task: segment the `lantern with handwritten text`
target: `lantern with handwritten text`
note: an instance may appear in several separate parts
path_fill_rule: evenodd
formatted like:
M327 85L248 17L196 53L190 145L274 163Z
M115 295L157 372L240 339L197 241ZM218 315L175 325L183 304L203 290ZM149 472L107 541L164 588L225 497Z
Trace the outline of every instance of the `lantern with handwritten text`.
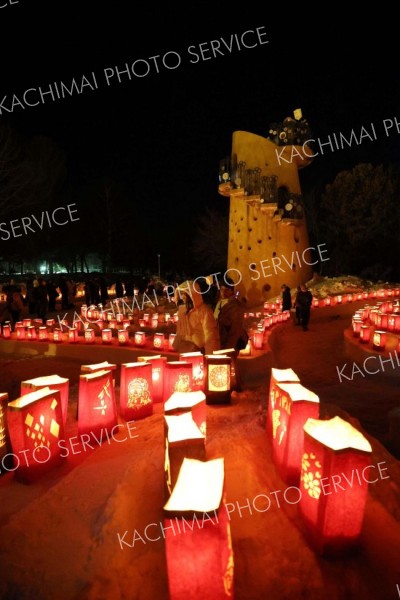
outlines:
M152 367L150 363L139 361L139 362L127 363L121 364L120 388L120 411L121 417L127 421L139 419L152 415L153 411L153 398Z
M68 410L69 386L69 378L63 378L55 374L56 375L44 376L22 381L21 384L21 396L23 396L34 391L48 387L54 390L58 390L60 393L61 410L63 423L65 424L67 420Z
M187 392L192 390L192 363L185 361L170 361L165 363L164 378L164 388L163 395L164 403L171 396L173 392L178 391Z
M301 515L305 523L309 540L317 551L326 556L341 556L357 544L361 531L368 490L368 483L377 482L377 471L365 472L370 468L376 468L371 463L372 448L366 438L348 422L337 416L329 420L308 419L304 427L304 445L300 484L301 493L299 507Z
M40 326L38 330L38 339L41 341L48 341L48 331L46 326Z
M57 442L64 439L64 430L60 397L60 391L46 387L27 394L13 401L8 403L7 417L12 450L16 458L14 466L16 478L26 483L32 482L61 462L61 449Z
M112 330L110 329L103 329L102 332L102 342L105 344L110 344L112 341Z
M78 431L79 435L86 434L94 438L103 430L111 430L117 423L117 412L114 393L113 392L113 383L112 372L108 370L100 370L93 373L85 374L81 374L79 384L78 413Z

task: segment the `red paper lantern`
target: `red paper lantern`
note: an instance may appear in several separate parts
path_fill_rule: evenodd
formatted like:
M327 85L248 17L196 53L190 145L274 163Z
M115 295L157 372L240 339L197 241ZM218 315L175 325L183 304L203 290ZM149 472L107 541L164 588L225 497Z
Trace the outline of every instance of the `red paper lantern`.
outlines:
M172 333L173 334L169 334L168 339L168 349L170 350L174 350L174 341L176 337L176 334Z
M170 499L164 507L165 515L162 532L165 540L169 593L170 600L225 600L233 598L234 562L229 519L224 504L224 493L220 483L221 479L223 484L223 472L214 474L222 459L211 461L202 461L185 458L182 464L177 483ZM194 511L193 507L207 507L201 511ZM217 493L213 492L218 486Z
M111 329L103 329L102 332L102 342L108 344L112 342L112 333Z
M319 299L317 298L313 298L312 303L312 307L315 308L319 307Z
M148 313L144 313L143 316L143 318L145 322L145 324L148 324L150 321L150 314Z
M300 383L300 379L292 369L280 369L272 368L271 371L269 391L269 398L266 425L267 433L271 441L272 440L273 426L272 416L275 408L277 388L278 384L287 383Z
M253 335L253 345L255 349L262 349L263 345L264 331L256 331Z
M22 325L17 326L16 324L15 329L15 331L17 339L22 340L24 340L26 336L25 327Z
M179 357L179 361L186 361L192 363L192 390L204 390L204 355L200 352L189 352L187 353L180 353Z
M182 361L171 361L165 363L164 378L164 384L163 397L164 403L176 391L187 392L192 391L192 365L190 362Z
M134 335L134 341L137 346L145 346L146 341L146 337L144 332L137 331Z
M120 345L128 344L129 342L129 334L128 330L124 329L120 330L118 330L118 341Z
M231 400L231 379L230 375L231 371L231 364L232 360L230 356L212 354L214 355L205 355L204 359L205 361L205 384L204 388L207 404L229 404Z
M342 295L338 295L337 294L336 299L337 304L342 304Z
M375 330L373 334L373 349L381 351L385 350L387 339L387 333L383 331L381 331Z
M118 323L122 323L124 319L124 314L120 313L118 313L116 317Z
M110 319L108 324L109 324L110 329L117 329L118 327L118 323L117 319L113 318L111 319Z
M71 343L76 343L78 340L78 331L76 327L72 327L74 328L70 328L68 332L68 341Z
M53 332L53 341L57 343L62 341L63 337L61 329L56 328Z
M162 333L155 333L154 336L153 340L153 344L154 348L159 349L163 349L164 347L164 334Z
M85 329L84 335L85 343L90 344L95 342L95 333L93 329L89 328L87 329Z
M144 327L146 324L146 323L144 319L139 319L139 325L140 327Z
M47 387L53 390L58 390L60 393L61 410L63 423L65 424L67 420L68 410L69 386L69 378L62 378L56 374L54 375L39 377L27 380L21 382L21 397L27 394Z
M54 326L55 322L55 319L47 319L46 322L46 326L50 327Z
M39 318L38 318L34 319L34 320L33 324L38 327L42 325L43 325L43 319Z
M64 430L60 397L60 392L47 387L30 393L8 403L7 417L12 448L14 457L15 478L27 483L34 481L39 477L61 462L59 440L64 439Z
M163 357L160 355L153 355L151 356L141 356L136 360L140 361L149 362L152 367L153 397L153 403L158 403L163 401L164 387L164 377L165 365L167 361L167 357Z
M303 428L308 418L319 418L319 399L317 395L298 383L276 384L275 405L272 415L272 434L273 460L283 480L290 485L297 485L300 477L304 434Z
M117 411L116 407L112 371L108 370L101 370L88 374L80 374L78 406L78 431L79 435L85 434L98 441L98 437L103 430L111 430L117 423Z
M38 339L41 341L47 341L49 336L48 335L48 331L46 326L40 326L38 332Z
M149 362L138 361L140 362L127 363L121 364L120 388L120 413L122 418L128 421L144 418L153 414L153 397L152 366Z
M96 322L96 323L98 327L101 332L105 330L107 323L102 320L100 320Z
M5 339L9 339L11 336L11 326L10 324L6 322L3 326L2 329L2 334Z
M177 415L182 414L185 412L191 412L192 418L203 435L206 436L206 396L201 390L190 392L174 392L164 405L164 411L165 415Z
M331 304L331 299L330 297L326 297L324 303L325 306L330 306Z
M375 323L378 328L380 328L387 329L388 325L388 315L382 312L378 312L376 315Z
M9 436L7 419L7 415L8 393L0 393L0 462L7 471L8 466L12 467L13 465L12 457L8 460L8 455L11 450L11 445ZM4 469L1 469L2 474Z
M32 319L28 318L24 318L22 322L24 327L28 327L31 326L32 322Z
M179 315L177 311L175 314L174 312L173 319L174 323L177 323L179 319Z
M360 335L360 331L362 324L363 326L363 321L360 319L354 319L354 317L352 321L353 335L355 337L359 337Z
M372 449L365 437L349 423L338 417L323 421L312 419L308 420L304 427L304 447L300 485L301 494L299 509L307 528L307 534L310 541L317 551L328 556L337 556L344 553L357 543L360 536L368 490L368 480L377 474L365 471L370 465Z
M36 338L36 330L34 326L29 326L27 329L26 334L26 338L31 340L35 340Z
M370 326L362 325L360 329L360 339L361 343L368 343L370 340L371 330Z

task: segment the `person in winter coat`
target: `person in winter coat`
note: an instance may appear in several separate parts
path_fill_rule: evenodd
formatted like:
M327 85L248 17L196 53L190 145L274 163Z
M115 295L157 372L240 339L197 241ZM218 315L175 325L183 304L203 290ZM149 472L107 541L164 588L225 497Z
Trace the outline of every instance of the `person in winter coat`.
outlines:
M284 283L281 287L282 291L282 312L290 310L292 307L292 302L290 288L285 284Z
M218 327L213 315L211 307L204 303L200 288L197 283L190 281L186 281L179 286L176 290L175 300L177 304L181 299L184 302L178 306L178 318L176 334L173 346L178 353L200 351L205 354L211 354L216 350L220 350L220 343Z
M304 331L308 331L308 325L310 318L310 314L312 302L312 294L305 285L301 285L301 290L297 297L297 301L300 307L300 317L302 326Z

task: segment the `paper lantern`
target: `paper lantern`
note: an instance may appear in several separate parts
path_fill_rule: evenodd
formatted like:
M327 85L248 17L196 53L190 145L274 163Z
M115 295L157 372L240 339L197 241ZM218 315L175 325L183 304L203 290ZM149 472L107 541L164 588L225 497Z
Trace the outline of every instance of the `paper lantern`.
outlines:
M313 298L312 303L312 307L314 308L318 308L319 306L319 299L317 298Z
M32 325L28 327L26 333L26 339L35 340L36 338L36 330L35 326L32 326Z
M55 324L55 319L47 319L46 322L46 326L51 327L53 327Z
M363 326L363 321L360 319L354 319L352 320L353 336L355 337L359 337L360 335L360 331L362 324Z
M282 478L287 484L297 486L300 477L304 434L303 428L308 418L319 418L319 399L317 395L303 386L299 383L276 384L275 399L275 405L272 415L272 436L273 460Z
M62 341L63 337L61 329L55 328L53 332L53 341L57 343Z
M118 323L117 319L113 318L109 320L108 324L110 329L117 329L118 327Z
M400 331L400 314L396 314L394 313L388 316L388 327L389 331L393 331L398 332Z
M23 340L26 338L26 334L25 327L22 325L17 326L16 324L15 329L15 331L17 339L22 340Z
M388 325L388 315L382 312L378 312L376 316L376 320L375 323L378 328L380 328L387 329Z
M32 325L32 319L28 318L24 318L22 322L24 327L28 327Z
M150 314L148 313L144 313L143 316L143 318L145 322L145 324L148 324L150 320Z
M144 327L146 324L146 323L144 319L139 319L139 325L140 327Z
M370 340L371 330L370 326L362 325L360 329L360 342L363 343L368 343Z
M11 336L11 326L10 324L6 322L3 326L2 329L2 334L5 339L9 339Z
M177 311L175 314L174 312L173 319L174 323L177 323L179 319L179 315Z
M77 328L73 327L74 328L70 328L68 332L68 341L71 343L76 343L78 340L78 332Z
M153 355L151 356L140 356L136 359L139 361L149 362L152 367L153 397L153 403L158 403L163 401L164 387L164 375L165 365L167 361L167 357L163 357L160 355Z
M262 331L258 331L253 334L253 345L255 349L262 349L263 345L264 332Z
M69 378L62 378L56 374L54 375L39 377L27 380L21 382L21 397L27 394L47 387L53 390L58 390L60 393L60 398L62 419L64 426L67 420L68 410L69 386Z
M124 319L124 315L122 313L118 313L116 317L116 319L118 323L122 323Z
M38 339L41 341L47 341L49 336L48 335L48 331L46 326L40 326L38 330Z
M330 306L331 304L331 299L330 297L326 297L324 303L325 306Z
M271 372L269 390L269 396L266 426L268 436L272 441L273 425L272 415L276 404L276 399L277 385L284 383L300 383L300 380L296 373L291 369L282 369L272 368Z
M128 329L130 326L131 325L130 320L129 318L124 318L122 322L123 327L124 329Z
M300 513L306 525L308 538L317 551L328 556L338 556L347 552L358 542L362 525L368 489L368 480L377 474L373 472L364 473L370 465L372 449L366 438L349 423L338 417L323 421L312 419L308 420L304 427L304 447L300 485L301 495L299 506Z
M144 418L153 414L153 396L152 366L149 362L138 361L140 362L127 363L121 364L120 389L120 413L122 418L128 421Z
M193 459L185 459L182 465L177 483L170 499L164 507L163 533L165 541L169 594L170 600L225 600L233 598L234 562L229 518L224 504L223 477L223 458L204 462Z
M0 474L2 474L7 471L9 467L12 468L13 464L12 456L10 456L11 448L10 438L9 436L7 419L7 415L8 393L0 393L0 462L3 467Z
M115 400L112 372L108 370L100 370L92 373L80 375L78 405L78 435L87 434L96 441L101 432L111 430L117 423L117 412Z
M231 357L224 355L216 355L205 355L205 385L204 389L206 397L207 404L229 404L231 400L231 382L230 378L231 364Z
M153 340L153 344L154 348L159 349L163 349L164 345L164 334L162 333L155 333L154 336Z
M106 344L108 344L112 342L112 333L111 329L103 329L102 332L102 342Z
M37 327L41 326L42 324L43 326L43 319L39 318L35 318L37 319L34 319L33 324Z
M105 330L107 326L107 323L102 320L100 320L96 322L96 324L101 332Z
M204 355L200 352L188 352L186 353L180 353L179 358L180 361L186 361L192 363L192 390L204 390Z
M337 304L342 304L342 295L338 295L337 294L336 299Z
M383 331L381 331L375 330L373 334L373 349L381 351L385 350L387 339L387 333Z
M236 389L237 383L236 368L237 356L237 352L233 347L228 349L219 350L213 352L213 355L218 355L229 356L231 359L231 367L230 374L231 386L231 390Z
M118 341L120 345L128 344L129 342L129 331L125 329L121 329L123 330L118 330Z
M174 351L174 341L176 337L176 334L174 333L170 334L169 333L168 340L168 349Z
M111 371L112 375L113 386L111 391L112 397L112 401L115 402L115 382L117 366L116 364L109 363L108 361L104 361L100 363L90 364L81 365L81 374L94 373L100 371Z
M188 392L192 390L192 365L190 362L182 361L170 361L165 363L164 378L164 383L163 398L164 402L169 399L169 398L175 391Z
M10 437L14 458L15 477L21 481L28 483L32 482L61 462L59 440L64 440L64 430L60 397L60 391L46 387L25 395L13 401L8 403L7 416Z
M193 420L203 435L206 436L206 396L202 391L198 390L197 391L187 392L174 392L164 405L164 411L165 415L177 415L182 414L185 412L190 412Z
M136 331L134 335L134 341L137 346L145 346L146 338L145 334L144 332Z
M85 330L84 335L85 343L90 344L95 342L95 333L93 329L89 328Z

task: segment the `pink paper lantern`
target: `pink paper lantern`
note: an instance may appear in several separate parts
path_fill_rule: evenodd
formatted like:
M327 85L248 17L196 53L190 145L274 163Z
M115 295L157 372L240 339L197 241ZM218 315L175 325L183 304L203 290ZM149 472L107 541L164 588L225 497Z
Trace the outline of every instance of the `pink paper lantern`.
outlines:
M2 332L3 338L8 339L11 337L11 326L9 323L5 323L2 328Z

